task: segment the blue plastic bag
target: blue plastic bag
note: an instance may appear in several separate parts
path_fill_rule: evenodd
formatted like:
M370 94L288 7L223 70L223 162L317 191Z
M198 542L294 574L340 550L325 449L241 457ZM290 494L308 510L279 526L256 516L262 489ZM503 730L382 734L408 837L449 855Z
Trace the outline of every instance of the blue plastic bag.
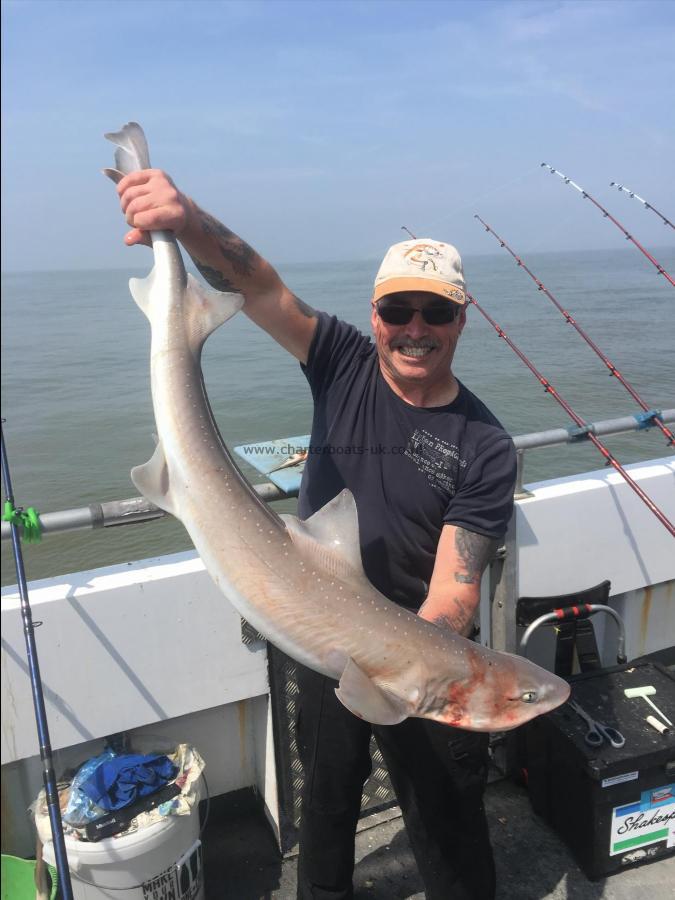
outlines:
M132 754L124 754L100 763L86 780L82 781L79 788L93 804L108 811L116 810L126 807L142 797L152 794L173 780L178 773L178 769L165 755L157 754L148 755Z
M93 803L86 793L81 790L81 786L100 765L109 761L118 755L113 751L107 748L102 754L87 761L82 765L76 774L71 785L70 796L63 817L64 821L75 827L79 827L97 819L106 814L106 810Z

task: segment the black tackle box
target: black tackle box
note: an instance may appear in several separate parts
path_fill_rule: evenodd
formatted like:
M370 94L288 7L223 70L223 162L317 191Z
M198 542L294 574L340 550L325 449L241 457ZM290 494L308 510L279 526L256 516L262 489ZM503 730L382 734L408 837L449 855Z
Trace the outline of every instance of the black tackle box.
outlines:
M648 715L660 718L644 698L626 698L624 689L648 686L656 689L649 699L675 724L675 679L672 669L655 662L639 662L570 677L571 697L595 719L622 732L626 744L618 750L605 741L597 748L587 745L585 736L588 726L568 704L525 725L525 766L528 789L534 811L545 819L569 847L580 868L593 880L631 866L675 854L675 727L662 734L645 722Z

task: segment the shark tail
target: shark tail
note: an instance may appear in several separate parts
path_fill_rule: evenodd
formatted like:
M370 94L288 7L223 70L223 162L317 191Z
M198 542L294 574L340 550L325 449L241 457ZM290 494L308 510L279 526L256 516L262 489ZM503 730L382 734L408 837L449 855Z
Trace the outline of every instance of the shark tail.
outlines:
M124 175L130 174L132 172L150 168L150 162L148 146L143 130L139 124L134 122L129 122L118 132L107 133L103 136L116 145L115 158L116 170L106 170L106 174L116 171Z

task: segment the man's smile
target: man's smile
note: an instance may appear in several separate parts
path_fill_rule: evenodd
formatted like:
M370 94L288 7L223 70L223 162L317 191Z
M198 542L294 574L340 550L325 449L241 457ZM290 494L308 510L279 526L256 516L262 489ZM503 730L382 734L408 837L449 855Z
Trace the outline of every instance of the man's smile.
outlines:
M429 341L417 341L407 340L404 342L400 341L392 342L392 350L400 353L407 358L416 359L422 359L437 349L437 345Z

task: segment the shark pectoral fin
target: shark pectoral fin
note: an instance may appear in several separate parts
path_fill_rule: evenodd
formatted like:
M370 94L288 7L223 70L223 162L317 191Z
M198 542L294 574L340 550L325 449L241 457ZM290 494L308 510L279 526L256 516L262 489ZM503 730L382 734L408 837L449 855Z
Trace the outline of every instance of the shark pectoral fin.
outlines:
M335 691L336 695L342 704L351 712L358 717L376 725L391 725L400 723L408 717L408 709L405 703L393 695L377 686L359 667L350 656L341 677L339 686Z
M172 500L168 467L161 442L156 445L155 451L149 461L142 465L132 468L131 475L133 483L145 498L167 512L176 515L175 509Z
M346 489L305 521L291 515L281 515L292 540L303 559L310 560L313 566L318 565L333 576L344 578L356 576L367 581L367 577L364 572L360 553L357 510L353 495Z
M244 304L244 297L237 293L225 293L208 288L196 279L189 273L184 307L186 318L186 326L188 343L193 352L198 352L209 335L242 308Z

